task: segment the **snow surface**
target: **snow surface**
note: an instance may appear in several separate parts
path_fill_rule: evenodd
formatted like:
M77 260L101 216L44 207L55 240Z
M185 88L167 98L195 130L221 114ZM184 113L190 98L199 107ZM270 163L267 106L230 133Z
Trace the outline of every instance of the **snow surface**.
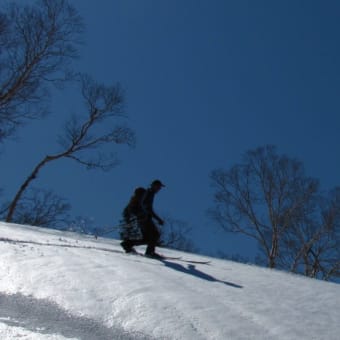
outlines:
M190 263L175 259L160 261L123 253L117 240L101 238L97 240L89 236L0 222L0 339L131 339L236 339L281 339L297 339L340 340L340 285L307 278L274 270L165 249L158 250L163 254L196 261L211 260L209 264Z

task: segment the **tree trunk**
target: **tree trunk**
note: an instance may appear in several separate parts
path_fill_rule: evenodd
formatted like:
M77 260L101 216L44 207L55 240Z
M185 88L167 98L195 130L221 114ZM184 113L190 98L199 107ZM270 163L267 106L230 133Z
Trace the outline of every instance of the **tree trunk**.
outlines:
M37 176L42 167L48 163L49 162L56 158L51 156L46 156L34 169L30 175L21 186L19 190L11 203L9 207L9 210L6 218L6 222L11 222L17 205L21 198L23 194L29 185Z
M275 268L276 266L276 260L278 252L278 234L275 230L273 233L272 240L272 247L269 256L269 268Z

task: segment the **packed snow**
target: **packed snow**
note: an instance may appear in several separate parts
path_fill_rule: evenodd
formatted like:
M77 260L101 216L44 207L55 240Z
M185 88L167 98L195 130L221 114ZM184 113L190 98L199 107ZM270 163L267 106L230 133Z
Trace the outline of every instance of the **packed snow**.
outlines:
M274 270L166 249L158 249L162 254L179 259L158 260L123 253L118 240L101 238L13 224L0 223L0 339L118 339L218 339L222 340L261 339L299 340L303 339L328 340L338 340L340 332L340 285L307 278ZM139 252L144 252L144 247L138 247Z

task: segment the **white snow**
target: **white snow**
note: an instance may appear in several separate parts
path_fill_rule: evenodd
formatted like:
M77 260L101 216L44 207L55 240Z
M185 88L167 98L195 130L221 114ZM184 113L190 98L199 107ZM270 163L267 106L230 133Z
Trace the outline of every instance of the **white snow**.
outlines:
M165 249L158 249L163 254L197 261L210 260L209 264L188 263L180 260L160 261L123 253L118 240L100 238L96 240L89 236L19 225L0 223L0 339L157 339L229 339L332 340L340 340L340 285L320 281L269 269ZM140 246L139 251L143 252L144 248Z

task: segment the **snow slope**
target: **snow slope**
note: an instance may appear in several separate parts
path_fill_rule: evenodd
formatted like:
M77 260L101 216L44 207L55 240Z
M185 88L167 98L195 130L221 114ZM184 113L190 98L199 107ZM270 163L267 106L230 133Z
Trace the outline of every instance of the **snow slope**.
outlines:
M179 260L158 261L140 256L123 254L118 241L104 238L96 240L92 237L26 226L0 223L0 339L101 339L233 339L237 340L244 339L296 339L338 340L340 332L340 285L324 282L282 272L165 249L160 252L169 256L180 256L184 259L195 260L211 260L209 264L190 263Z

